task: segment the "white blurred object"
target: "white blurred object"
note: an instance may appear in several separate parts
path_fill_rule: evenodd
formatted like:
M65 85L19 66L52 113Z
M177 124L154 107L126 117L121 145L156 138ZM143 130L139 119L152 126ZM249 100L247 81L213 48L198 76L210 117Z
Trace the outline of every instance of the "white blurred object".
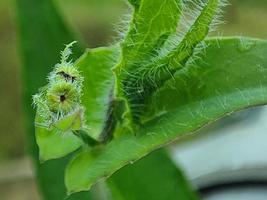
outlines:
M267 181L267 107L259 107L246 111L242 111L233 117L229 117L217 123L216 128L211 129L204 129L198 136L194 137L190 140L181 142L171 148L171 153L175 163L183 169L185 174L193 183L197 188L204 188L220 184L225 184L234 182L251 181ZM223 197L222 194L218 194L218 198L209 197L207 200L235 200L239 199L246 200L258 200L257 198L250 198L247 193L248 198L235 198L235 192L233 192L231 198L227 197L229 195L229 191L225 193L226 197ZM267 199L267 186L264 191L265 199ZM203 134L203 132L207 132L209 133ZM251 194L255 192L251 190ZM243 193L237 192L241 195ZM263 199L259 197L259 200Z
M205 196L205 200L266 200L267 198L267 191L265 187L253 188L249 188L236 188L218 191L219 192L213 193L213 192Z

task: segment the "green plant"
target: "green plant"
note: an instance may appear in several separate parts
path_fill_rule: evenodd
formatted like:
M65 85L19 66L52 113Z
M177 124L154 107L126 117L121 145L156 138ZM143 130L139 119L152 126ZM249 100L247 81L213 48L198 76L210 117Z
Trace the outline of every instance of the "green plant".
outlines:
M169 0L129 0L133 8L133 15L126 33L118 45L87 50L82 56L73 63L66 61L71 52L69 44L62 53L61 63L54 68L48 79L49 83L34 98L37 111L35 122L36 128L36 139L39 146L40 158L43 161L62 157L78 149L72 159L67 166L65 174L65 182L69 194L90 189L92 185L104 178L111 177L106 183L114 199L146 199L154 195L152 199L196 199L180 172L174 165L163 150L156 152L133 165L120 169L129 163L133 163L151 152L226 115L238 110L253 106L266 104L267 100L267 61L266 56L267 42L255 39L237 37L233 38L206 38L211 29L215 26L225 1L219 0L201 0L191 1ZM160 181L168 186L169 193L156 192L158 185L155 180ZM63 189L56 194L46 193L47 199L60 199L64 193ZM148 178L134 179L136 184L132 186L127 177L129 173ZM47 72L47 66L56 60L55 51L59 49L60 44L53 52L53 59L48 63L43 64L43 69ZM48 7L55 13L51 2L42 0L40 5ZM31 59L33 55L24 50L29 66L33 66ZM60 43L57 38L46 37L48 43ZM162 176L152 169L165 169L166 175ZM33 78L26 75L26 84L31 87ZM28 2L37 3L33 0L25 0L24 4L18 3L22 8ZM23 37L29 39L26 29L22 29ZM52 30L56 31L55 27L62 26L62 22L58 19L58 26L51 26ZM63 42L69 42L73 40L70 34ZM65 33L59 29L56 33L60 36ZM181 191L177 191L173 186L181 186ZM66 161L59 165L61 169L65 167ZM120 183L126 185L124 189L120 189ZM34 58L39 65L42 59ZM162 167L154 164L163 161ZM38 72L39 77L44 77L43 72ZM188 21L191 26L182 26ZM30 92L36 92L36 86ZM111 176L118 169L118 173ZM171 192L171 196L164 196ZM141 186L146 185L147 190ZM102 182L99 187L104 187ZM37 48L38 44L32 45Z

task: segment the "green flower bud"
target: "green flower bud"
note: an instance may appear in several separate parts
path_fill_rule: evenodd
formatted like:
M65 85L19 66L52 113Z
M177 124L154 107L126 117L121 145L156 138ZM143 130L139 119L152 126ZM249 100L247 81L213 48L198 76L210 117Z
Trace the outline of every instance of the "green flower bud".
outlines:
M47 91L46 96L48 106L51 112L64 114L68 113L72 111L79 106L80 102L80 93L75 86L71 83L63 81L59 81L61 82L50 84L50 86Z

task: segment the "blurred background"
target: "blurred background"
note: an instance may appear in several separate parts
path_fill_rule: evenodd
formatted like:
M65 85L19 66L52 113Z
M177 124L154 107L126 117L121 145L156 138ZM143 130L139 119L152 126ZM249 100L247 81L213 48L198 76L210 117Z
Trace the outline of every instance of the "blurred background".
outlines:
M23 124L23 115L21 99L21 74L18 40L16 33L15 7L12 0L0 0L0 86L1 96L0 103L0 200L39 200L38 193L33 177L34 177L27 152L26 136ZM266 149L260 142L264 136L262 133L267 130L267 127L259 123L266 121L267 112L262 108L258 108L243 112L222 121L202 131L207 133L203 136L184 141L176 147L176 144L172 149L174 159L183 166L187 175L193 182L196 187L203 188L203 194L210 200L216 199L223 200L226 198L216 197L211 193L207 194L207 188L221 183L217 179L206 175L214 173L221 170L222 166L230 168L225 163L235 163L235 166L239 166L237 160L243 157L239 154L234 156L230 153L222 153L225 159L221 159L220 163L217 162L213 155L205 159L213 159L213 163L217 163L217 166L201 166L197 169L188 167L196 164L190 162L202 152L206 152L215 147L210 145L209 140L217 141L213 145L231 149L243 152L242 148L247 149L246 143L252 142L248 135L247 141L233 143L240 138L237 134L247 130L247 135L254 133L263 135L258 137L259 143L255 140L253 148L257 148L261 152ZM115 41L118 36L114 26L118 26L118 22L122 21L129 12L129 10L123 0L55 0L60 10L68 24L78 33L80 38L83 38L89 47L94 47L106 45ZM231 5L226 8L225 23L218 28L217 34L227 36L236 35L256 37L264 39L267 39L267 0L230 0ZM201 143L202 149L193 148L193 146L199 146L194 143ZM261 163L267 163L267 157L259 159ZM225 146L225 141L233 141L231 146ZM262 200L267 199L267 189L264 187L265 196ZM252 125L244 129L244 125L248 125L251 123ZM238 198L227 198L230 200L235 200ZM254 158L254 153L249 155ZM248 195L241 199L245 200ZM226 138L221 137L226 134ZM242 162L248 162L243 159ZM203 178L205 183L203 186ZM257 198L249 198L253 200Z

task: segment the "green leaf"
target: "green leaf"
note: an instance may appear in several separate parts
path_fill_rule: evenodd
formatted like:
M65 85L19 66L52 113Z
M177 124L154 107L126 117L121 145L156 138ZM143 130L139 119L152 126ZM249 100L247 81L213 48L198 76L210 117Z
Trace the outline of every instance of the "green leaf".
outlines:
M258 105L266 103L266 69L265 71L267 59L264 55L266 51L266 41L248 38L234 38L210 39L206 41L207 48L203 54L201 59L197 60L196 63L189 63L186 68L175 74L175 80L170 80L151 97L146 100L146 110L141 122L145 123L156 117L160 120L160 116L167 116L178 108L181 109L179 112L182 117L178 122L182 124L194 127L198 124L203 124L208 121L211 122L217 120L219 116L252 106ZM186 120L187 113L189 112L193 116ZM181 108L184 108L186 115L184 115ZM169 101L174 98L176 101ZM257 94L255 97L252 93Z
M58 131L55 129L49 130L45 128L37 128L36 131L36 141L39 147L39 159L42 161L46 161L52 159L63 157L79 148L82 144L82 142L77 136L73 135L72 131L68 131L63 133Z
M118 77L122 70L128 70L134 63L143 61L148 58L151 54L157 50L157 47L160 47L163 43L170 35L176 31L177 26L180 15L180 0L140 0L140 7L134 11L132 20L128 31L121 45L122 53L122 60L120 64L116 68L117 73Z
M81 140L70 131L65 132L64 134L60 132L55 129L49 130L45 128L40 128L36 129L36 141L39 147L39 157L41 161L46 161L52 159L63 157L77 149L81 146L82 142Z
M177 27L181 12L181 0L142 0L139 2L139 7L134 10L129 29L124 39L121 43L121 59L114 69L116 77L116 82L115 93L117 102L119 108L114 109L119 109L124 108L121 115L124 115L122 131L126 131L125 128L133 132L133 118L131 108L127 98L125 98L127 91L123 86L129 80L129 76L134 75L133 72L146 62L154 57L158 55L158 50L163 46L167 38L176 32ZM135 3L138 1L131 1L131 3Z
M111 103L113 99L112 95L112 91L114 86L114 76L111 69L116 63L119 56L118 48L114 47L107 48L103 48L91 49L87 50L83 56L77 61L76 65L80 70L84 77L84 84L82 100L82 104L86 107L85 116L86 123L88 127L89 135L97 140L102 140L105 134L104 131L109 131L104 129L108 127L104 127L106 122L108 119L108 110Z
M69 164L66 171L65 182L69 192L75 192L83 190L88 190L95 182L104 177L108 177L120 168L141 158L156 149L180 137L190 133L222 117L231 113L248 107L265 104L267 103L267 42L265 41L243 38L227 38L223 39L212 39L207 41L208 47L203 60L199 60L175 74L174 79L167 81L164 86L157 91L146 103L149 106L143 119L144 124L137 135L126 134L113 140L105 146L96 151L84 152L76 156ZM82 177L78 182L73 181L76 177Z
M51 127L36 126L35 131L36 137L36 141L38 145L39 149L39 157L41 161L45 161L51 159L59 158L65 156L70 153L77 149L82 145L82 141L78 137L73 134L72 130L79 130L81 126L81 115L82 109L80 109L65 118L58 121L51 125ZM36 123L42 123L39 120L38 113L36 116Z
M164 57L158 61L157 65L167 65L168 72L162 72L160 78L161 80L167 77L171 78L169 74L171 71L175 71L180 68L183 67L188 60L193 54L197 45L203 41L209 33L210 29L211 29L211 25L215 18L218 14L223 4L221 3L224 1L216 0L209 0L203 7L199 15L183 38L181 42ZM165 67L160 67L163 68Z
M194 200L198 199L196 194L192 190L181 171L180 171L168 157L168 154L163 150L159 150L131 165L126 166L114 174L108 179L107 184L111 190L113 199L120 200L145 200L149 199L158 200L178 200L176 199L185 200Z
M128 115L131 122L131 117L136 124L140 124L140 115L142 115L145 106L144 101L148 98L160 87L164 84L164 82L172 78L177 70L183 68L189 59L194 60L196 52L197 52L196 47L200 47L201 42L205 39L209 32L212 23L217 16L220 10L223 5L223 1L215 0L209 0L204 3L201 1L195 4L198 5L199 14L195 14L190 8L190 15L195 16L194 22L187 32L184 35L182 39L175 37L179 42L166 40L166 46L171 46L162 48L160 52L164 52L155 57L147 63L141 63L137 62L132 70L127 72L124 77L122 76L118 79L121 83L123 94L128 104ZM184 7L182 11L186 13L186 7ZM174 43L175 45L170 45L170 43Z
M79 130L80 130L82 126L82 121L84 109L82 108L80 108L78 109L72 113L71 113L68 115L52 124L53 128L57 129L64 133L64 132L74 130L72 131Z
M18 27L20 42L20 48L23 67L22 66L23 96L23 102L25 113L25 124L28 135L29 152L32 156L34 160L36 174L40 188L40 192L45 200L58 200L66 198L66 190L63 181L64 169L69 158L55 160L40 164L39 160L38 149L35 139L34 128L34 119L35 113L31 104L32 100L32 95L36 93L40 87L46 84L46 77L52 68L60 59L59 54L65 44L67 44L76 39L64 23L52 1L53 0L16 0L16 19ZM82 200L91 198L89 192L76 194L68 199ZM78 48L74 49L76 57L82 53Z

